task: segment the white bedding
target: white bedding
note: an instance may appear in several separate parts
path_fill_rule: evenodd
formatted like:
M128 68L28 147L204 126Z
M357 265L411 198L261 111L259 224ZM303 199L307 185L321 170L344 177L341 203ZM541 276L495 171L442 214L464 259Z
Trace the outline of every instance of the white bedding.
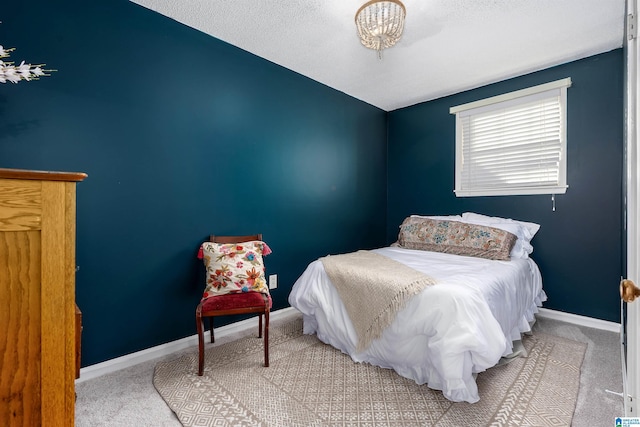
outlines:
M537 265L530 258L499 261L395 247L386 247L374 251L423 272L436 280L437 284L429 287L410 300L383 334L362 352L356 352L357 337L348 315L338 294L325 272L321 260L312 262L294 285L289 297L289 303L303 314L305 334L316 334L320 340L349 354L355 362L367 362L381 367L394 369L400 375L443 392L444 396L453 401L477 402L479 398L474 375L495 365L501 357L512 353L512 341L520 339L521 333L529 331L531 321L546 297Z

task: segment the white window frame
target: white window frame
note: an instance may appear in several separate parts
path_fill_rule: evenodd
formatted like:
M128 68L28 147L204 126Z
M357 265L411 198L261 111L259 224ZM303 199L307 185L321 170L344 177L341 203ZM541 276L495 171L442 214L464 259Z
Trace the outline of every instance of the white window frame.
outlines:
M564 194L567 188L566 171L567 156L566 149L566 121L567 99L567 88L571 86L571 78L566 78L560 80L504 94L473 102L456 106L450 108L450 114L456 114L456 152L455 175L455 187L454 191L457 197L543 194ZM493 111L509 109L532 101L553 98L558 98L560 106L560 129L559 160L558 180L552 185L527 186L523 185L510 185L506 183L502 186L478 187L472 187L463 188L463 127L462 123L463 117Z

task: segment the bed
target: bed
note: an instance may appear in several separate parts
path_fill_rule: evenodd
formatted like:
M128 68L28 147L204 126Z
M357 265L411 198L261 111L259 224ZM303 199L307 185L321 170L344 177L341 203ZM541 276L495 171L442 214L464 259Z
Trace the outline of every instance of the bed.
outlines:
M304 334L316 334L320 340L346 353L356 362L363 362L395 370L399 375L442 392L451 401L475 403L480 399L475 380L476 374L496 365L502 357L511 357L514 351L513 343L521 339L521 334L529 332L538 309L546 299L538 266L529 256L533 250L531 240L539 228L537 224L470 213L459 216L435 217L414 216L406 218L401 225L398 242L388 247L357 252L393 263L422 274L431 281L405 300L376 337L363 346L358 321L359 315L354 313L354 304L366 313L368 302L362 302L359 294L348 294L334 284L339 280L332 271L333 282L325 267L326 257L311 263L295 283L289 296L289 303L303 314ZM487 254L487 239L492 245L497 239L495 230L502 230L510 242L499 242L502 255Z

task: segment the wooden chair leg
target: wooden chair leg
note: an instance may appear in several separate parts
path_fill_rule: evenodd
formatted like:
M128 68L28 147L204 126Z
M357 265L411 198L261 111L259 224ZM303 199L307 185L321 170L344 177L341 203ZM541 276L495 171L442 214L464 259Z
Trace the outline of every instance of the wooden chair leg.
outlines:
M258 338L262 338L262 314L259 314L259 331Z
M213 317L209 317L210 335L211 344L215 342L214 331L214 319Z
M196 320L198 336L198 345L199 349L198 360L198 375L201 376L203 375L204 359L204 339L203 322L201 317L199 313L196 313Z
M269 334L269 311L268 309L265 313L265 319L264 340L264 350L265 362L264 366L269 368L269 344L268 340Z

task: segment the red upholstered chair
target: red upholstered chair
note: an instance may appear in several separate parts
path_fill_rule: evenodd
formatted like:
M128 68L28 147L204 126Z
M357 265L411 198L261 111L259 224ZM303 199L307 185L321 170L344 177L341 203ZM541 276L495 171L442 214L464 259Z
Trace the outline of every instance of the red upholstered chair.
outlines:
M211 342L215 343L213 318L217 316L223 316L256 313L259 317L259 326L258 337L262 338L263 328L262 316L264 315L264 366L269 367L268 339L269 325L269 315L272 302L270 295L258 292L242 292L208 297L199 303L195 311L198 336L199 354L198 375L202 377L204 366L204 341L203 318L209 318ZM238 243L262 240L262 234L257 235L235 236L210 236L210 241L216 243Z

